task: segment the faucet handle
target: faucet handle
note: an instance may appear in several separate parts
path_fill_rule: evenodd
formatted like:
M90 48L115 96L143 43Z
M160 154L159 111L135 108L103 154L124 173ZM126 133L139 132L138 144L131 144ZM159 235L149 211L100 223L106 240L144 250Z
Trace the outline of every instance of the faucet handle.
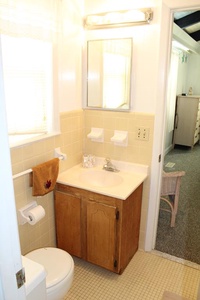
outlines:
M108 156L105 160L106 165L108 166L112 166L112 163L110 158Z
M106 159L105 157L105 162L106 162L104 166L103 167L104 170L115 172L119 172L119 171L116 167L116 166L112 164L111 159L107 157Z
M111 162L111 159L108 157L106 157L105 160L107 162Z

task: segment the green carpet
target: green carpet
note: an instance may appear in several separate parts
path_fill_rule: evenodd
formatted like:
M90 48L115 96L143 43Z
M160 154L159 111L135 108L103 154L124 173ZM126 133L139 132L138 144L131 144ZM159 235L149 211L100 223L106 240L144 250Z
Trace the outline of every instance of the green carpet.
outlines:
M155 249L162 252L200 264L200 146L198 143L193 149L184 147L177 147L165 156L164 169L166 172L175 171L185 171L186 175L182 178L180 192L179 205L174 229L170 227L170 213L160 210L159 214L156 244ZM161 201L160 205L167 208L165 201Z

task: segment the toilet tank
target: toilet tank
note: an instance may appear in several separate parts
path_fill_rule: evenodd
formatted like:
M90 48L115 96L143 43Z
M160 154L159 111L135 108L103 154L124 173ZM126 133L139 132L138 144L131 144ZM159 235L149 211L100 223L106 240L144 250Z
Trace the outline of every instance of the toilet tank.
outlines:
M25 276L26 280L25 284L26 298L28 300L37 300L35 299L41 300L45 300L47 299L46 290L46 272L43 266L31 260L26 257L22 256L22 264L25 270Z

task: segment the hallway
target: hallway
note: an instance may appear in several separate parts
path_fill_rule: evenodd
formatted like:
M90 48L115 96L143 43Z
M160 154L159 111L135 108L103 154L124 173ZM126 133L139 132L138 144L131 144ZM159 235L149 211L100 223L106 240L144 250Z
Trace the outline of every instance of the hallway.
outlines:
M200 160L200 146L198 143L193 149L182 147L177 147L168 153L165 157L164 168L165 172L176 171L185 171L186 175L182 178L180 192L178 212L174 229L170 227L170 213L160 210L159 215L157 234L156 245L155 249L162 252L199 264L200 264L200 240L199 236L200 230ZM167 205L163 200L160 204L163 207ZM170 167L167 167L167 163Z

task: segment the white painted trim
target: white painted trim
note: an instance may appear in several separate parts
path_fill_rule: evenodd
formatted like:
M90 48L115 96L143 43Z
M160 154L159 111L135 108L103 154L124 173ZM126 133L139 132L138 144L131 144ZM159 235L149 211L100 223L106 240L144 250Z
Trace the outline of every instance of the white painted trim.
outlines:
M200 44L193 39L184 31L177 25L174 22L173 27L173 37L176 41L180 42L180 43L188 48L195 53L200 54Z
M172 144L166 148L164 152L164 156L168 154L173 148L173 145Z
M22 267L21 255L18 231L13 185L10 154L8 139L5 104L3 86L3 77L0 71L0 131L1 141L0 170L0 180L1 184L0 195L0 265L0 299L4 300L9 299L16 299L22 300L26 299L24 286L18 289L16 279L16 274ZM1 42L0 45L0 70L2 70L1 55Z
M153 156L152 160L151 171L151 175L150 192L148 212L147 219L147 223L145 245L145 251L151 251L155 246L157 227L159 208L160 199L161 177L163 164L164 152L164 148L165 128L166 124L165 120L166 108L166 96L167 76L169 68L169 60L171 48L172 32L172 24L173 26L172 17L173 13L177 10L184 10L199 9L200 5L199 0L163 0L162 4L161 13L160 43L159 60L159 69L157 85L158 87L156 112L154 134ZM159 154L163 155L161 163L158 163L158 159ZM161 124L164 124L162 128Z

